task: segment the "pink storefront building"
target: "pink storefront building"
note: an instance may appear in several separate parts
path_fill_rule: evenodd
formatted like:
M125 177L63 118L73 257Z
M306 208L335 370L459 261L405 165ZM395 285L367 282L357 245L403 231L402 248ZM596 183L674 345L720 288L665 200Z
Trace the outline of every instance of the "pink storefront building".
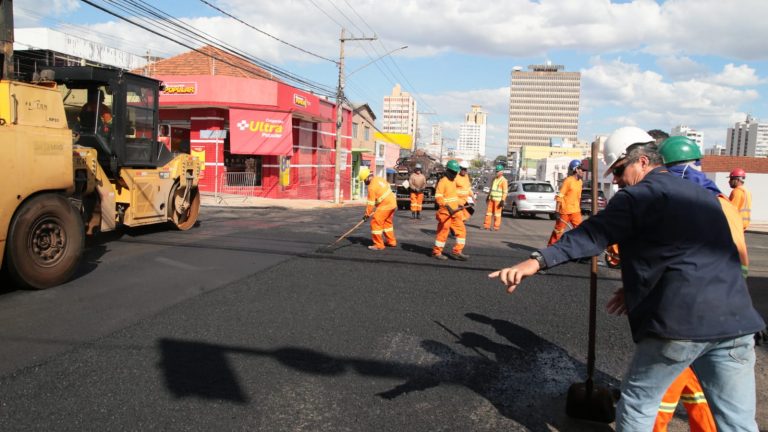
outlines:
M188 142L192 154L197 156L205 163L199 187L203 192L227 194L232 193L271 198L334 199L336 166L335 135L336 106L333 102L273 79L268 73L247 61L211 47L204 47L199 52L193 51L148 65L145 73L165 83L160 99L160 135L171 147L186 147ZM351 186L350 172L351 160L351 111L344 106L342 136L342 168L340 172L341 199L349 199Z

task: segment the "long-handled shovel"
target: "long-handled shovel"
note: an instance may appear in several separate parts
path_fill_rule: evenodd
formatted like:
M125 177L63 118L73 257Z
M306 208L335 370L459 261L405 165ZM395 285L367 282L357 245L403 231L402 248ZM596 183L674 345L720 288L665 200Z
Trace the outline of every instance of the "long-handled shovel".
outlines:
M597 265L598 257L594 256L591 260L590 279L588 356L587 361L587 377L586 382L572 384L568 391L566 406L566 414L572 417L598 422L611 423L615 418L615 409L612 391L607 388L595 386L593 378L595 366L596 317L597 271ZM597 214L597 142L592 146L592 191L593 195L592 206L593 214Z
M342 235L335 241L329 245L322 248L317 252L332 253L332 248L362 225L367 219L361 219L358 223Z

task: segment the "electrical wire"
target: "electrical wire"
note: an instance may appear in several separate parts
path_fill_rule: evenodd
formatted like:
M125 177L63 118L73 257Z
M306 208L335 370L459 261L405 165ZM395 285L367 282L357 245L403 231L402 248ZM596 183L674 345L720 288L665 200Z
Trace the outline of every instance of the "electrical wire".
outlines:
M216 10L225 15L258 32L263 34L275 40L291 47L305 53L313 56L317 58L331 62L335 64L339 63L338 61L327 58L315 53L311 52L279 38L273 35L255 27L234 16L205 0L198 0L201 2Z
M85 3L110 15L177 44L228 65L252 73L256 72L237 64L203 51L194 47L195 43L207 44L228 53L250 61L271 75L263 78L274 80L279 77L291 82L297 83L310 89L314 92L323 96L331 97L335 96L335 89L291 73L248 54L232 48L221 42L187 24L182 23L168 14L139 1L129 1L103 0L118 9L130 14L135 14L136 18L132 19L104 6L97 4L91 0L81 0ZM163 30L177 36L175 37L162 33ZM153 21L148 17L155 17L159 21ZM138 21L145 21L145 25Z

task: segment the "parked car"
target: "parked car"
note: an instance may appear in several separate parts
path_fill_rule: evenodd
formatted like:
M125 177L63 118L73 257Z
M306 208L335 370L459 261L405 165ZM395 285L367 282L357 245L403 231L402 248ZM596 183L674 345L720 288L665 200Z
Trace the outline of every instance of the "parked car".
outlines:
M550 183L543 181L522 180L510 183L508 195L502 212L509 212L512 217L520 217L524 215L533 216L540 214L547 214L551 220L557 219L555 198L556 192Z
M580 204L581 212L583 214L591 214L592 210L592 189L583 189L582 192ZM598 190L598 211L602 210L606 207L607 201L604 193L602 190Z

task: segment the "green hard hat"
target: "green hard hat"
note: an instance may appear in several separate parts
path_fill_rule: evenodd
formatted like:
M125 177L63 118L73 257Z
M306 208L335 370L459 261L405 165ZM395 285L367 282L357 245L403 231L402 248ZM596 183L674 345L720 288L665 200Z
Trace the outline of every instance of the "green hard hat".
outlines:
M673 136L663 141L659 147L659 152L662 157L664 165L666 165L678 162L696 160L701 159L701 152L697 144L692 139L682 136Z
M495 171L498 172L502 171L504 170L504 166L502 164L498 164L497 166L496 164Z
M459 163L455 160L449 160L446 165L446 169L453 171L457 173L460 171L460 167Z

